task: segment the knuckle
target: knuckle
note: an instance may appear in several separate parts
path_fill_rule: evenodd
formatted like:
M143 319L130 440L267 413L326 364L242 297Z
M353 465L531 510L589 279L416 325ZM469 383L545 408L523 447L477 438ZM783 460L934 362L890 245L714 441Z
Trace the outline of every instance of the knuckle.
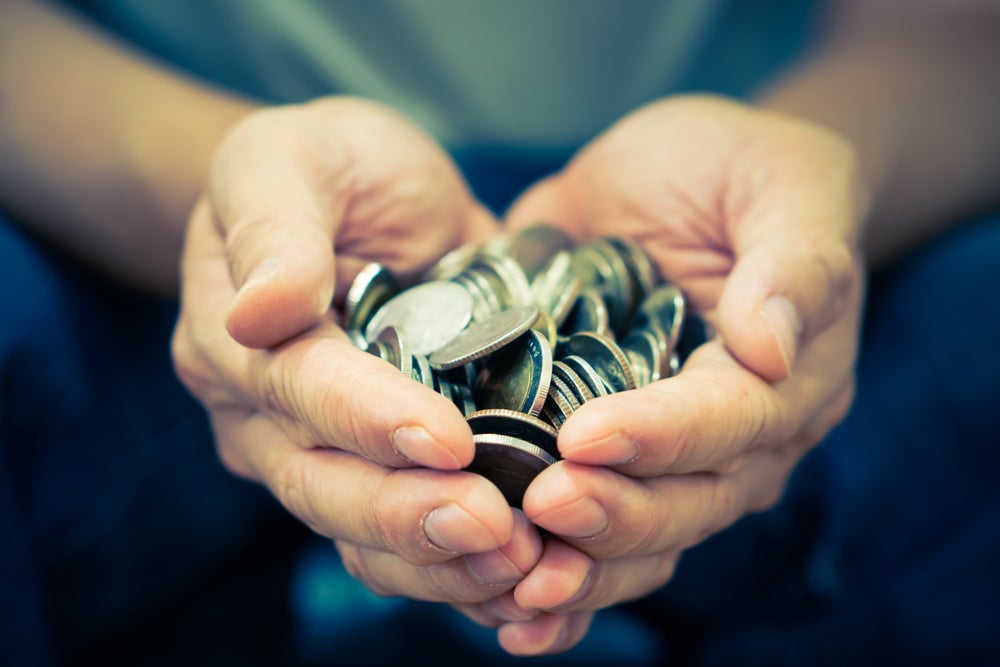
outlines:
M267 360L266 365L262 370L258 364L251 376L256 378L255 392L260 398L264 407L272 411L285 412L296 412L292 408L298 404L296 389L300 386L296 379L300 365L293 362L293 356L284 352L273 356L261 357L261 361Z
M475 583L460 564L461 559L455 559L443 564L419 568L418 571L426 586L431 599L440 602L478 603L492 598L511 587L507 586L500 590L496 587Z
M782 485L766 490L760 498L749 507L749 510L753 512L765 512L777 506L784 495L785 485Z
M194 396L205 399L217 382L217 378L211 366L204 357L200 348L195 341L186 317L182 315L171 339L170 353L175 374L188 391Z
M613 557L617 558L659 551L664 543L672 541L680 527L677 514L669 496L664 497L651 490L644 492L644 499L638 507L645 507L647 511L623 511L616 513L625 518L614 531L608 531L607 547L614 546L613 553L599 553L601 558Z
M657 562L651 578L657 588L665 584L670 581L675 573L679 558L677 554L673 552L661 552L657 557Z
M218 423L218 419L212 417L213 429L215 434L216 450L217 456L221 464L227 471L236 476L247 479L256 480L257 478L251 466L241 454L238 447L234 446L230 438L226 437Z
M422 530L427 513L417 519L412 500L412 495L405 487L404 483L406 471L389 470L380 482L365 504L362 519L365 523L364 529L374 542L411 564L417 566L426 566L441 562L442 558Z
M814 255L814 259L823 272L825 278L835 294L846 293L859 273L859 259L846 240L838 239L828 239L818 250Z
M338 542L337 547L340 553L342 562L348 573L355 579L365 585L367 589L376 595L383 597L391 597L396 594L378 581L368 564L365 556L366 552L354 545Z
M716 475L707 476L710 485L707 499L701 509L701 515L698 519L700 526L696 538L696 542L700 542L716 532L728 526L738 519L745 512L745 507L730 478Z
M806 423L800 431L795 439L799 444L802 451L807 450L822 441L838 424L844 420L850 411L856 392L856 380L852 374L845 384L832 400L826 403L817 417Z
M310 475L309 466L300 465L293 463L286 463L281 470L273 486L273 492L284 507L313 531L322 534L311 496L308 491L310 487Z
M369 575L361 557L360 551L356 546L339 541L334 542L340 554L342 563L347 572L354 578L361 581L368 581Z

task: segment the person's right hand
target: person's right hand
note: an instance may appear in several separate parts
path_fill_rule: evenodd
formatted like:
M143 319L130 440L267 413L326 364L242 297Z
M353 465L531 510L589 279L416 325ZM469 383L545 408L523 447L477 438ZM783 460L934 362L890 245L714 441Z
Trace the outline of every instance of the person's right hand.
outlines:
M378 261L400 276L415 275L452 247L494 233L496 220L474 199L451 161L427 135L393 112L372 103L350 98L329 98L303 105L266 109L251 114L231 129L216 151L208 186L191 217L182 265L182 308L173 341L174 364L182 381L208 410L221 460L232 473L264 483L291 513L320 534L337 540L349 569L377 592L452 602L479 602L508 591L541 556L538 533L510 510L499 491L483 477L459 471L475 453L470 428L453 404L376 357L355 348L337 325L331 303L365 262Z

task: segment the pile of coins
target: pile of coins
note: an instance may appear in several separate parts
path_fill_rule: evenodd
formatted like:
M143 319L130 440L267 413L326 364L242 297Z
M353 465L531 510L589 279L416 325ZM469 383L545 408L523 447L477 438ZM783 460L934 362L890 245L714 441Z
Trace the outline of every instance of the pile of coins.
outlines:
M474 434L476 454L469 468L496 483L511 506L519 507L528 484L539 472L559 459L556 441L559 428L586 400L643 386L676 373L691 350L710 336L706 323L686 312L685 297L676 286L662 283L648 257L636 243L622 238L598 238L579 245L558 228L540 225L478 245L462 246L444 257L414 286L402 291L388 269L371 263L357 275L349 290L344 309L344 323L355 344L393 365L406 375L449 398L465 416Z

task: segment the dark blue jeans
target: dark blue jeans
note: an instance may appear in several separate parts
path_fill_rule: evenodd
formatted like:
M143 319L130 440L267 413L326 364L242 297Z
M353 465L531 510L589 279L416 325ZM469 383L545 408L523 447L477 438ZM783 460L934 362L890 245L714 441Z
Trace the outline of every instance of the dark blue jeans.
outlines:
M1000 657L1000 436L1000 298L1000 219L964 226L872 279L856 403L848 419L798 468L783 502L771 512L750 517L685 554L674 581L650 598L600 614L585 643L567 655L533 661L537 664L754 664L988 664ZM0 235L0 536L0 664L42 664L79 657L97 640L110 664L252 664L235 649L249 630L203 651L204 634L185 636L180 619L162 613L165 604L184 617L205 606L198 582L228 573L251 555L259 527L275 516L275 503L257 488L229 477L217 462L204 413L173 377L167 348L175 307L117 290L82 271L3 220ZM344 575L328 543L316 539L296 549L294 580L268 600L256 599L254 632L282 632L283 664L384 664L391 659L445 664L508 664L491 635L441 606L377 599ZM237 595L211 602L216 619L248 602ZM267 620L281 603L294 610L292 630ZM126 658L113 652L138 635L153 646L132 642Z

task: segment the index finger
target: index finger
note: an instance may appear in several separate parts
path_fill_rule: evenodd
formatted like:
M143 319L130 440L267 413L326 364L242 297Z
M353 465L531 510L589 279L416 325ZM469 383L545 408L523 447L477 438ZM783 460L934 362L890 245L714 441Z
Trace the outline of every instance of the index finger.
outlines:
M796 423L778 389L738 363L718 340L701 347L691 356L680 374L633 391L622 392L587 402L568 419L560 431L557 443L564 459L591 465L610 465L630 475L648 476L710 470L760 442L767 441L784 442L794 434Z
M341 339L310 334L269 352L257 352L251 365L254 397L282 422L282 426L302 446L329 446L359 454L379 463L396 467L416 463L440 469L456 470L470 464L473 454L472 432L463 416L451 401L400 372L397 368Z
M209 362L248 406L262 408L279 419L283 428L299 446L331 446L364 455L384 465L397 467L414 463L445 469L459 469L473 460L472 433L461 414L451 402L399 372L389 364L354 347L329 323L272 350L248 350L226 334L221 322L232 291L221 233L213 224L202 201L188 228L188 247L183 260L183 317L195 342L181 341L200 350L188 354L210 355Z

